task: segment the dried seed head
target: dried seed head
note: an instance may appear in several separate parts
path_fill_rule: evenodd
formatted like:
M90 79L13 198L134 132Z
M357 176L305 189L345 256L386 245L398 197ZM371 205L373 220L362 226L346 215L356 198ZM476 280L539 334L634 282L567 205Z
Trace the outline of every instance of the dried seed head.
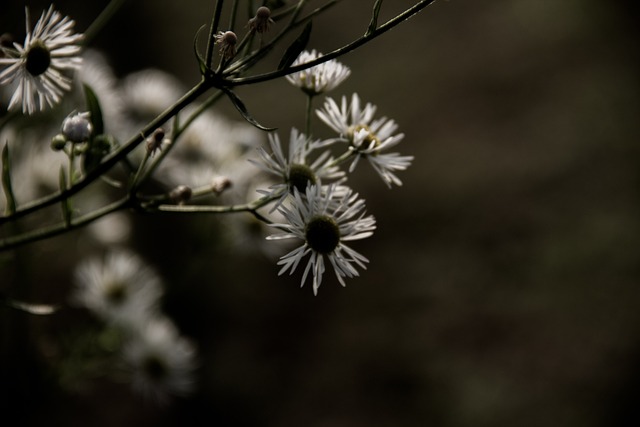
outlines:
M249 27L251 31L255 31L259 33L263 33L269 31L270 25L276 23L271 17L271 11L268 7L262 6L257 11L255 17L249 20Z
M164 142L168 142L170 140L167 138L165 138L165 133L162 128L158 128L153 132L151 136L147 138L146 144L147 152L151 155L155 154L156 151L161 150Z
M236 53L237 36L234 32L230 31L226 31L224 32L220 31L215 37L216 43L220 45L220 52L222 56L226 59L230 59L234 57Z

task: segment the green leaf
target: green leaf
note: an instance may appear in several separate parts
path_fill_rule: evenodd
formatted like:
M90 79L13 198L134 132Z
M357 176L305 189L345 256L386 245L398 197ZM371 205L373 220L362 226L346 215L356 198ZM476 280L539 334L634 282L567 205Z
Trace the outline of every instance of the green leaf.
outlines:
M236 108L242 115L246 121L259 129L266 131L272 131L278 128L274 128L266 127L257 122L250 114L247 109L243 101L231 90L223 87L222 90L225 92Z
M306 25L299 37L288 47L283 56L278 66L278 70L282 70L290 67L300 54L306 47L309 41L312 27L312 21L309 21Z
M198 39L200 32L207 26L203 25L197 30L196 35L195 34L193 46L195 55L198 62L199 69L201 74L202 75L206 74L207 70L206 62L204 58L203 58L198 50L198 45L197 47Z
M84 89L86 105L87 109L90 113L91 122L93 125L93 134L95 135L104 134L104 128L103 117L101 107L98 99L95 93L89 85L83 84Z
M2 184L4 191L6 199L6 214L10 215L16 212L16 204L12 186L10 170L11 166L10 162L8 141L4 147L2 151Z
M370 23L367 30L365 34L365 37L369 35L375 31L377 27L377 23L379 14L382 4L383 0L376 0L375 4L374 4L372 16Z
M39 304L35 304L27 303L11 299L5 296L0 294L0 302L3 304L12 308L36 315L49 315L54 313L59 310L59 307L54 305Z

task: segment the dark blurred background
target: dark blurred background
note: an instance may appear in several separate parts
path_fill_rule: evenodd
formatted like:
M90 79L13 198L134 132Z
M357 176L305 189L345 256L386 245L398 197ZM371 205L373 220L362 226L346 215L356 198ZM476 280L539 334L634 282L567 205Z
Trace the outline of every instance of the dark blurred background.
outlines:
M186 425L352 427L413 426L640 426L640 309L639 97L638 10L637 2L588 0L441 0L381 38L340 60L353 69L351 78L330 95L337 97L355 92L397 122L406 136L398 151L416 156L413 166L400 176L405 185L388 191L370 169L362 168L351 181L379 222L375 236L354 246L370 259L370 268L343 289L329 273L316 298L309 287L299 288L299 275L278 278L275 263L260 257L232 255L208 243L216 239L215 218L198 218L202 239L181 239L187 217L136 218L136 249L162 273L170 287L166 309L185 334L196 340L201 352L200 388L196 395L161 409L132 398L125 384L99 383L85 392L31 392L23 407L35 420L60 425ZM93 44L107 54L118 76L153 66L177 75L188 86L199 79L191 45L196 30L211 19L213 1L130 0ZM284 80L240 88L239 92L258 121L284 129L303 126L305 100ZM315 22L309 47L327 52L364 33L373 1L343 1ZM57 294L49 288L68 289L73 264L65 259L55 267L33 273L48 297ZM79 31L85 29L105 1L88 4L59 0L55 7L77 19ZM28 320L33 330L57 331L70 321L63 316ZM34 245L32 259L43 262L62 242L58 239ZM397 0L384 2L382 16L386 20L414 2ZM221 104L219 112L237 120L234 108ZM47 3L30 1L33 16Z

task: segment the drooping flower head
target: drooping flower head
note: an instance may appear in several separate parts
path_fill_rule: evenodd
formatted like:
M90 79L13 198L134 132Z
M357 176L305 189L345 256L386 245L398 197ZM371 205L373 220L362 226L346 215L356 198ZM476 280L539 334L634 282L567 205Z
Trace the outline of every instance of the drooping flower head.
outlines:
M271 25L276 22L271 18L271 11L267 6L262 6L258 8L255 16L249 20L248 24L251 31L255 31L259 33L263 33L269 31Z
M315 184L320 180L334 179L341 178L344 174L337 166L332 164L329 151L324 151L313 163L308 160L309 154L321 143L317 141L308 141L307 137L293 127L290 134L288 156L285 157L278 134L269 134L269 141L272 154L270 154L262 147L258 148L260 161L250 161L258 167L271 175L275 176L278 182L270 187L267 191L260 192L268 197L280 196L279 202L274 206L273 211L277 208L289 194L293 194L294 190L304 194L308 184Z
M330 60L309 68L286 76L287 80L295 86L299 87L306 93L312 96L331 91L348 78L351 72L349 68L336 60ZM322 53L316 52L316 49L311 51L303 51L293 63L294 66L310 62L317 59L322 56Z
M67 71L78 69L81 65L80 48L79 44L82 39L82 35L73 32L74 21L54 10L52 6L43 13L31 32L28 9L26 13L26 37L23 45L14 42L13 48L2 48L5 57L0 57L0 64L5 66L0 73L0 85L14 85L14 91L8 107L12 111L21 106L23 113L32 114L59 103L63 94L71 89L71 78L63 73Z
M233 58L236 54L236 47L238 40L237 35L232 31L220 31L215 37L215 43L219 45L220 53L223 58L227 60Z
M377 107L369 102L362 108L358 95L354 93L349 104L346 97L342 97L340 106L332 98L327 98L322 109L316 111L318 117L340 136L335 140L341 140L349 143L349 149L353 151L355 156L349 170L350 172L354 170L360 158L365 157L383 180L390 188L392 184L403 185L394 172L400 170L405 170L411 163L413 156L402 156L398 153L385 153L388 149L398 144L404 137L404 133L395 133L398 127L394 120L383 117L373 120Z
M336 192L336 183L329 186L310 185L306 188L305 197L296 190L290 208L282 205L278 208L288 223L271 225L284 232L267 237L272 240L281 239L298 239L303 241L302 245L282 257L277 264L282 265L279 276L289 270L293 273L302 259L309 255L309 259L303 273L301 287L306 282L309 272L313 275L313 291L316 295L321 284L325 267L325 257L328 259L341 285L345 286L344 277L352 278L359 275L354 264L366 270L366 258L345 244L345 242L367 238L372 235L376 227L374 216L365 216L365 202L350 190L345 192Z

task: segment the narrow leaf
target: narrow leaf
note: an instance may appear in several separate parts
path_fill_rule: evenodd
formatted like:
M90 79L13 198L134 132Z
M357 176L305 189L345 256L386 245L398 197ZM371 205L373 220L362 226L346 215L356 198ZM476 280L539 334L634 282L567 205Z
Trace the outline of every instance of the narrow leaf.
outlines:
M374 4L372 16L370 23L367 30L365 34L365 37L369 35L375 31L377 27L378 18L379 14L382 4L383 0L376 0L375 4Z
M198 50L198 46L197 46L200 33L206 26L204 25L197 30L196 35L195 34L193 46L195 55L198 62L198 64L201 75L203 75L206 73L207 69L206 63L204 58L203 58Z
M225 92L236 108L241 114L247 122L248 122L259 129L266 131L272 131L278 128L274 128L266 127L257 122L250 114L247 109L243 101L231 90L227 88L221 88Z
M99 135L104 133L104 128L103 117L101 108L100 103L95 93L89 85L83 84L84 88L86 105L87 109L90 113L91 122L93 125L94 132L92 133L95 135Z
M6 214L10 215L16 212L16 204L12 186L10 170L11 166L10 162L8 142L6 142L4 147L2 151L2 184L6 200Z
M300 54L306 47L309 41L312 27L312 21L309 21L305 26L302 32L298 38L288 47L283 56L278 66L278 70L282 70L290 67Z

